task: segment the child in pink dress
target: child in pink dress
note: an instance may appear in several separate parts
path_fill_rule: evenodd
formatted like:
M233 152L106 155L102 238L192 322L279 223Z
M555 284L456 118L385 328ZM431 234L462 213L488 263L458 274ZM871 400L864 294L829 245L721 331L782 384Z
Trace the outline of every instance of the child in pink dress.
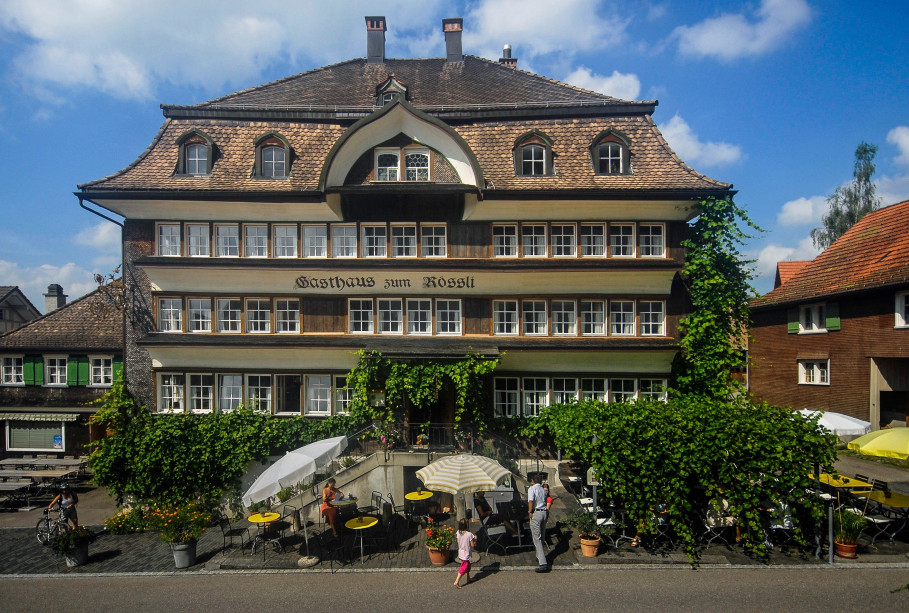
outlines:
M459 528L456 537L458 548L458 556L461 562L456 580L453 585L459 589L463 588L460 582L462 576L466 574L467 580L464 585L470 583L470 575L471 563L470 561L472 550L476 543L476 536L469 531L468 519L461 519L459 522Z

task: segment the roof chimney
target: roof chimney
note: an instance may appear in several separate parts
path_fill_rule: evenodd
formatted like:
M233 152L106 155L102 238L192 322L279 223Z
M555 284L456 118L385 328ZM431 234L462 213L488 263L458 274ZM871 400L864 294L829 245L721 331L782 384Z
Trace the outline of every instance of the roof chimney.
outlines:
M512 68L516 68L518 59L516 58L512 58L512 50L511 45L505 43L503 50L503 57L499 59L499 63Z
M455 62L463 62L462 42L463 18L447 18L442 20L446 46L446 51L447 55L446 60L448 63Z
M45 299L45 315L65 305L67 297L63 292L63 288L58 284L50 284L47 291L44 295Z
M385 42L386 20L384 16L366 16L367 38L367 63L384 63L385 59Z

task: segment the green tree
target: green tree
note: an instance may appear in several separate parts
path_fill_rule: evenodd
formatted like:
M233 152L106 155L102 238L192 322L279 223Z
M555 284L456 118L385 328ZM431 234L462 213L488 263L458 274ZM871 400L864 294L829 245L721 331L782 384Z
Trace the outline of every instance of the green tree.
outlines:
M699 202L700 213L689 229L688 237L681 244L687 249L683 275L688 288L691 304L690 313L680 321L680 353L674 365L674 389L680 393L693 393L714 398L726 398L739 387L732 375L745 364L744 348L749 326L748 300L756 293L750 282L754 275L749 263L738 250L749 236L741 229L743 224L757 231L762 231L732 199L711 197Z
M874 158L879 147L862 141L856 148L853 174L854 178L849 184L838 187L827 199L829 209L822 219L823 227L811 230L811 238L817 248L826 249L864 216L880 207L880 198L876 196L876 188L871 179L875 171Z

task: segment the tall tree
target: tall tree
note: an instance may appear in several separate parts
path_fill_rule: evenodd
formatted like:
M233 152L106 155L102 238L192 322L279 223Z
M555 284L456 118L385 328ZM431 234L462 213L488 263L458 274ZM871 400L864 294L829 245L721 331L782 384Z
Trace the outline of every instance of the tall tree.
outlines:
M838 187L827 199L829 209L822 219L823 227L812 229L811 236L815 246L822 249L826 249L864 216L880 207L880 199L876 195L876 188L872 181L872 176L875 172L874 157L879 147L863 141L856 147L853 178L849 184Z

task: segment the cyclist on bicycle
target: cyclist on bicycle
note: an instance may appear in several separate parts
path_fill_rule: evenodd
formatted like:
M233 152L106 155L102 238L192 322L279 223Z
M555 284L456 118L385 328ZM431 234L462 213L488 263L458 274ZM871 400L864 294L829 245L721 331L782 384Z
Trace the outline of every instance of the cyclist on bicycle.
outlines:
M63 517L71 522L74 528L79 528L76 507L78 500L78 496L70 487L67 483L60 484L60 492L51 502L48 506L48 510L52 509L55 504L59 503L63 513Z

